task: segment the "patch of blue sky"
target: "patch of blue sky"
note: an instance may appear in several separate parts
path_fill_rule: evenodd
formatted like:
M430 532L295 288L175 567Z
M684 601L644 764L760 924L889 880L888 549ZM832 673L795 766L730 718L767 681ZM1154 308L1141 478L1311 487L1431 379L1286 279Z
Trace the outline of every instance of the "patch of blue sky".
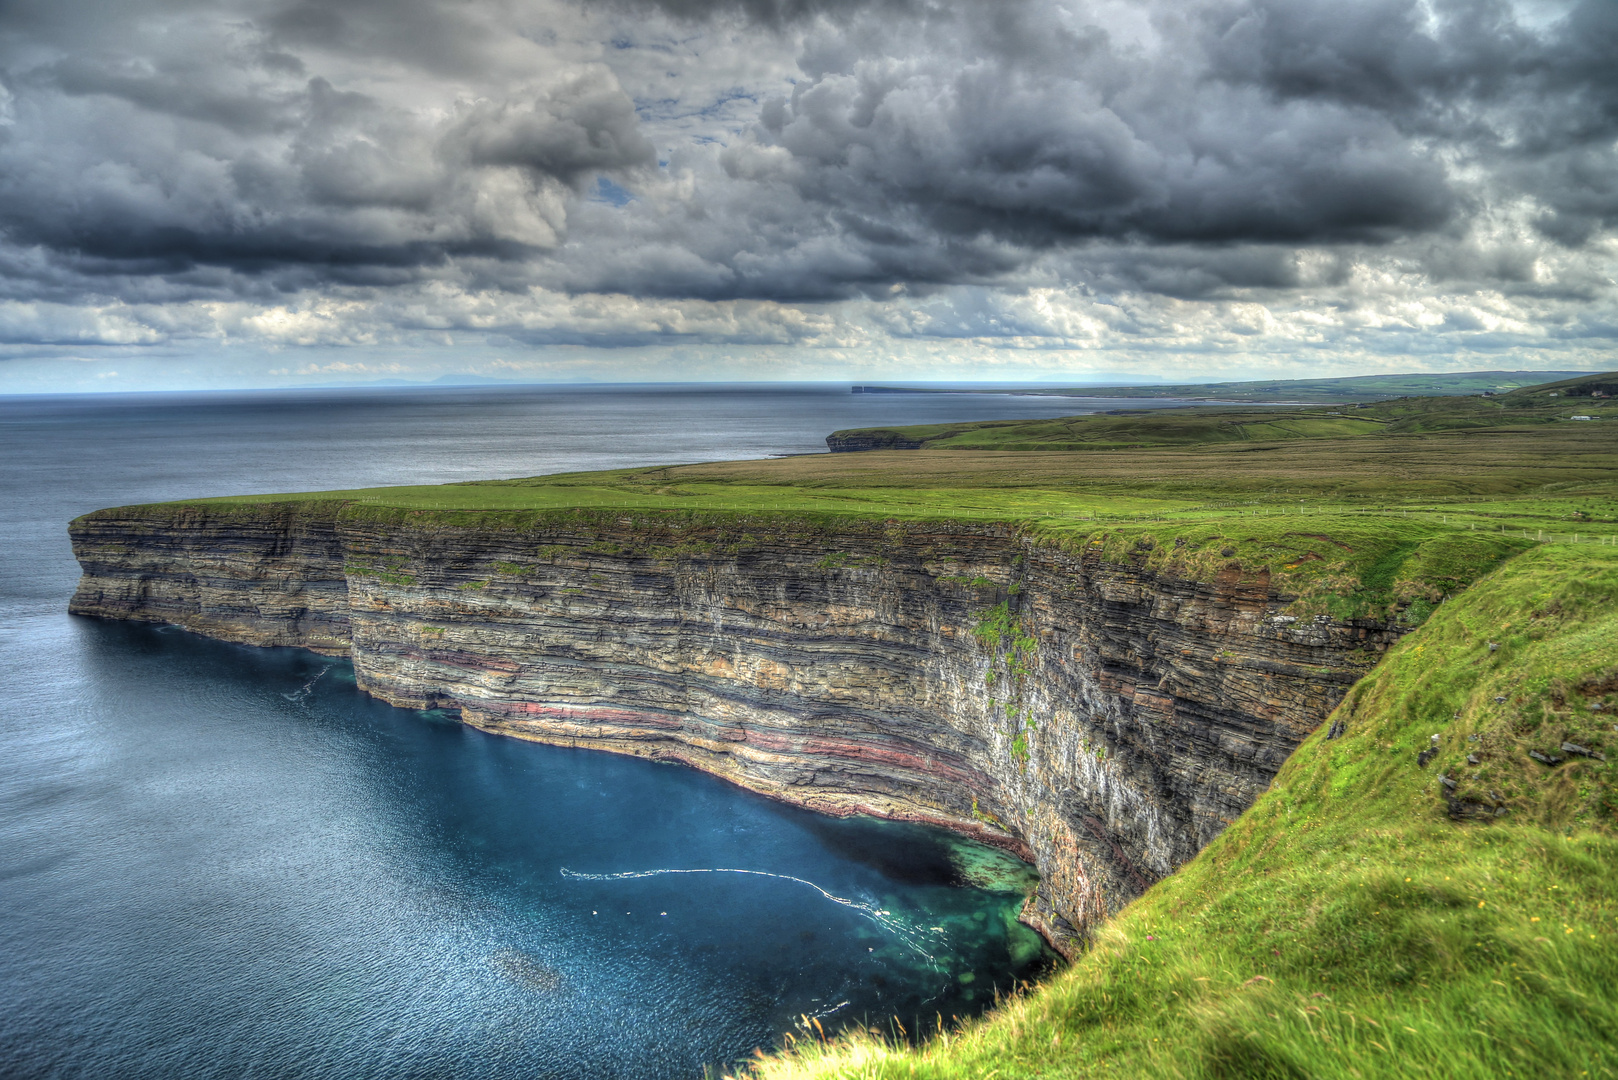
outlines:
M635 196L629 191L606 176L599 176L596 181L595 188L591 196L591 201L606 203L621 207L634 200Z
M758 94L737 88L733 88L706 102L698 103L681 97L637 98L634 103L637 114L644 123L689 123L693 121L719 122L738 130L754 119L761 98Z

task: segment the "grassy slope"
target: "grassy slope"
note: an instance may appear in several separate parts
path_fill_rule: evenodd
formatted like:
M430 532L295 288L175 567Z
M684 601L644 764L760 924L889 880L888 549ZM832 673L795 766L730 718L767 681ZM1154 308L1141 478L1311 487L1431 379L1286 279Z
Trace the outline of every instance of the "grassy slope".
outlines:
M1601 403L1618 394L1618 372L1584 374L1558 381L1520 388L1504 395L1507 403L1516 406L1527 406L1539 404L1548 404L1553 396L1561 399L1557 404L1570 408ZM1608 395L1608 399L1589 399L1592 391Z
M1337 713L1348 733L1331 742L1322 728L1301 746L1256 805L1193 861L1138 900L1100 934L1096 949L1054 980L983 1019L909 1049L861 1034L827 1045L807 1043L755 1067L768 1080L817 1077L1209 1076L1214 1077L1469 1077L1618 1075L1618 874L1613 768L1618 768L1618 551L1548 546L1526 552L1447 604L1358 686ZM1442 772L1504 795L1510 812L1487 824L1451 821L1437 776ZM1526 757L1528 749L1554 750L1565 737L1611 754L1614 765L1574 757L1551 769ZM1442 755L1424 771L1414 761L1433 733L1440 734Z

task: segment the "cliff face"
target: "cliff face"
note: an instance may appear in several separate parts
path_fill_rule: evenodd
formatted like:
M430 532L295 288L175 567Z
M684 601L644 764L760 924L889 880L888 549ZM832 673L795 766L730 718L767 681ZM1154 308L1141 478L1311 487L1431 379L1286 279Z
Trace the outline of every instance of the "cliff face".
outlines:
M69 610L76 613L178 625L208 636L255 645L303 647L331 655L350 654L348 598L337 519L340 507L287 503L239 509L226 517L218 509L176 508L158 517L141 507L99 512L73 521L69 531L83 574Z
M1277 623L1269 580L1230 569L1210 584L1144 571L1142 557L1119 566L1024 537L1008 526L847 521L834 526L760 520L698 523L654 516L554 515L520 524L396 515L389 520L298 504L108 510L73 523L73 543L85 572L71 610L84 614L167 622L227 640L351 654L362 687L396 705L457 709L468 724L518 737L686 762L758 791L834 813L862 812L938 823L1014 849L1037 864L1044 881L1024 916L1065 952L1079 945L1089 927L1187 859L1252 802L1299 740L1321 721L1395 631L1372 625Z
M923 441L892 430L863 430L833 433L825 438L828 448L832 453L898 449L911 450L922 448Z

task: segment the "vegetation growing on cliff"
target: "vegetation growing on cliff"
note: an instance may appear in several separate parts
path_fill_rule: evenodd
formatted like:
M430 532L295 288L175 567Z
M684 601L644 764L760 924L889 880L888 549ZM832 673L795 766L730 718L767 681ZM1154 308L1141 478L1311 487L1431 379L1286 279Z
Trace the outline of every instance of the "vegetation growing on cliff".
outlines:
M988 1016L909 1048L863 1032L827 1044L806 1041L750 1070L762 1078L1146 1077L1406 1077L1613 1076L1618 1069L1618 825L1613 774L1618 762L1618 550L1543 545L1518 556L1439 609L1360 684L1332 718L1346 726L1338 739L1327 723L1303 744L1255 805L1200 855L1127 908L1072 968ZM1422 768L1416 754L1436 745L1438 753Z
M991 689L1002 684L1008 697L1002 706L1007 718L1015 723L1010 732L1009 756L1025 770L1030 759L1029 735L1033 729L1031 713L1020 704L1025 680L1029 674L1038 649L1038 639L1025 631L1020 617L1012 610L1010 601L1002 601L983 613L973 630L974 637L989 655L985 681ZM1008 591L1015 595L1015 582Z
M1156 574L1209 581L1222 574L1266 582L1277 592L1295 598L1284 613L1301 618L1323 614L1335 619L1401 620L1405 625L1418 626L1438 605L1510 556L1536 545L1535 532L1478 529L1474 515L1421 511L1371 515L1322 509L1316 513L1253 519L1231 518L1114 526L1065 541L1075 551L1088 550L1105 563L1137 565Z

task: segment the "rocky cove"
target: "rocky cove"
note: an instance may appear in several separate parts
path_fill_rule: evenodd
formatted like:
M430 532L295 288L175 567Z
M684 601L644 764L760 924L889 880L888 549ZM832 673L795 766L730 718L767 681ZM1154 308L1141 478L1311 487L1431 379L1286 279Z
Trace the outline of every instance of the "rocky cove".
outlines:
M1299 741L1317 726L1401 629L1378 621L1278 618L1288 601L1263 573L1232 563L1207 580L1149 561L1142 546L1119 562L1093 546L1044 536L1009 523L597 510L518 513L409 511L336 501L159 504L100 511L74 521L70 534L83 574L70 610L83 615L166 623L228 641L350 656L362 688L395 705L456 711L468 725L521 738L682 762L762 793L836 815L859 813L938 824L1011 850L1036 865L1042 880L1023 918L1071 956L1096 924L1195 854L1256 799Z

